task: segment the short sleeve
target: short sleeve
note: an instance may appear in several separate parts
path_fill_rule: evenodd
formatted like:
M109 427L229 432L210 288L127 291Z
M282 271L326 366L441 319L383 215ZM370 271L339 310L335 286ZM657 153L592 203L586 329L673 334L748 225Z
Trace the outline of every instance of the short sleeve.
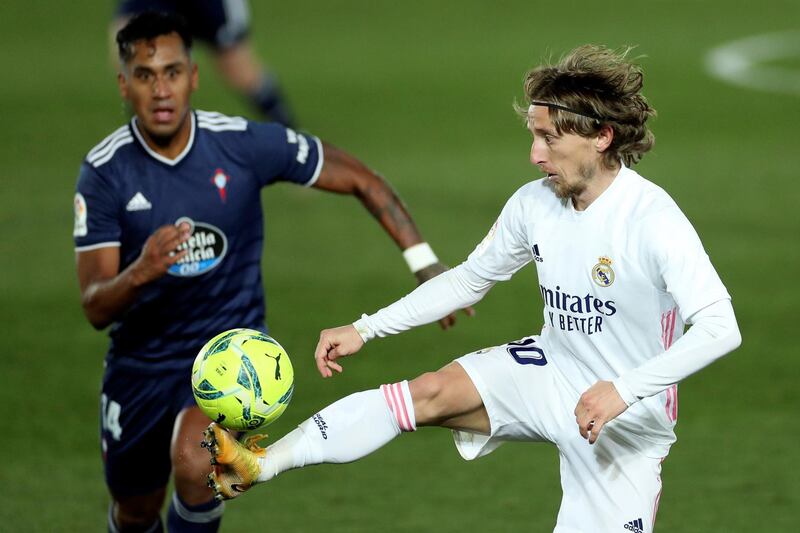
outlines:
M81 165L74 198L74 225L73 234L76 251L82 251L109 246L119 246L121 233L119 217L119 205L113 190L108 181L86 162Z
M507 202L498 218L483 240L470 255L467 260L467 264L475 273L488 280L503 281L510 279L510 277L533 259L527 243L524 208L521 191L517 191Z
M261 185L265 186L278 181L287 181L311 187L317 179L322 166L323 156L321 142L316 137L287 128L277 123L269 123L249 122L246 137L248 151L252 158L251 162Z
M663 212L649 220L650 234L658 237L648 239L651 249L652 267L661 280L660 288L670 294L677 304L684 323L696 312L718 301L731 298L712 264L694 228L682 212L676 206Z

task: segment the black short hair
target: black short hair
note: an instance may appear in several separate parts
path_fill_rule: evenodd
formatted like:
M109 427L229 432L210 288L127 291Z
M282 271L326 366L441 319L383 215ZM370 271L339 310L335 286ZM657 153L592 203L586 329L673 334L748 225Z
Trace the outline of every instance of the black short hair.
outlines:
M190 53L192 45L192 37L185 19L178 14L154 11L145 11L134 16L128 22L116 35L119 57L124 64L134 56L133 44L140 40L151 40L159 36L177 33L180 37L187 52Z

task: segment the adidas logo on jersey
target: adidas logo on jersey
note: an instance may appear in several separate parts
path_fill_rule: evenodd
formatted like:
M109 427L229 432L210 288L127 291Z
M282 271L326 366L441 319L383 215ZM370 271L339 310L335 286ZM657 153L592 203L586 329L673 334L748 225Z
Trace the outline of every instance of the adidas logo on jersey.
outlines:
M147 200L141 192L137 192L129 201L126 206L126 211L136 211L149 210L152 208L152 204Z
M644 533L643 524L642 519L641 518L634 520L627 523L624 526L625 529L634 533Z
M533 254L533 257L536 262L543 262L543 258L540 254L538 244L534 244L531 250Z

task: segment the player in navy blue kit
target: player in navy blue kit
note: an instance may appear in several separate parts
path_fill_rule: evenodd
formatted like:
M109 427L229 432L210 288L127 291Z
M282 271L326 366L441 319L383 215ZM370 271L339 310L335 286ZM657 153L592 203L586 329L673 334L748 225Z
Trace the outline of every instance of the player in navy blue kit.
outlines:
M198 443L209 421L193 403L189 377L192 361L205 340L233 326L266 330L260 259L264 237L260 188L281 181L357 196L401 249L420 283L445 270L421 237L407 211L387 183L354 158L316 138L273 123L259 123L191 109L190 97L197 85L198 71L190 56L191 38L180 18L147 12L133 19L118 35L121 69L118 79L121 95L131 106L134 118L91 150L81 165L75 198L75 242L82 309L93 326L99 329L111 326L101 400L101 436L106 480L113 499L108 522L110 531L161 531L160 513L171 471L175 486L166 523L170 531L217 531L223 509L205 483L207 457ZM452 315L442 325L452 325Z
M294 115L282 92L276 75L265 67L258 57L249 37L250 27L250 14L247 0L120 0L111 27L112 36L134 15L147 11L155 11L178 14L184 18L193 37L208 45L218 71L223 75L227 83L248 98L251 102L264 116L290 127L294 126Z

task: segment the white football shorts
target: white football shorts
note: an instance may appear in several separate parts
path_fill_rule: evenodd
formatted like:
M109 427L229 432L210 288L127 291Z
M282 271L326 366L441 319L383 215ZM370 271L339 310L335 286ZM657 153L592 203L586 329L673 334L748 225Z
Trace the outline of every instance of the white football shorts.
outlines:
M547 359L555 356L541 346L539 337L534 336L504 345L477 351L456 359L474 383L485 405L491 423L491 435L487 436L458 431L453 432L457 449L464 459L471 460L490 453L505 441L539 441L554 443L559 448L562 491L562 500L555 529L555 533L591 532L652 533L661 489L660 467L670 443L655 444L628 425L615 420L605 425L597 441L592 446L580 435L574 413L579 397L559 369Z

